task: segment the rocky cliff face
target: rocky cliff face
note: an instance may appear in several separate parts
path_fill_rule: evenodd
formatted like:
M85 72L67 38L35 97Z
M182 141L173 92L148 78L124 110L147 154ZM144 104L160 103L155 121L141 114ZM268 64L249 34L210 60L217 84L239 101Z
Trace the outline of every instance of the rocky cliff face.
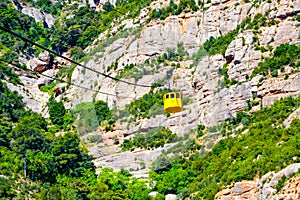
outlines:
M215 199L223 200L236 199L247 199L252 200L262 199L260 200L267 199L299 199L299 193L300 189L299 180L300 176L293 174L297 173L299 168L300 168L300 164L293 164L282 170L277 173L271 172L266 174L260 179L252 181L248 181L238 182L234 184L234 186L225 189L216 194ZM286 180L283 184L279 182L282 181L283 177L293 177L289 180Z
M210 126L215 125L219 122L233 115L238 111L246 108L248 100L252 100L254 92L262 101L263 106L268 106L281 97L299 94L300 85L298 73L290 72L287 66L285 73L290 74L287 80L282 77L267 79L259 84L259 76L247 81L245 76L250 76L253 70L258 64L262 57L268 56L269 52L262 52L255 49L256 43L252 40L257 34L259 44L266 47L271 45L274 49L279 45L286 42L299 44L299 33L300 29L297 21L293 21L292 16L300 11L300 7L297 2L289 1L272 2L272 3L263 2L257 6L252 6L252 3L246 3L234 1L225 1L223 2L216 2L206 5L208 9L204 12L184 13L178 16L172 16L163 21L156 20L144 25L137 37L132 33L125 37L121 36L104 49L100 51L94 50L91 57L85 64L100 72L105 72L110 65L117 62L117 70L121 70L127 64L134 63L143 65L146 60L154 59L171 49L177 49L178 42L183 42L184 49L191 55L196 52L199 48L210 36L217 37L233 30L248 16L253 16L258 13L268 13L267 18L278 20L278 24L260 28L256 31L248 30L242 32L231 42L226 51L225 55L205 56L194 69L189 67L193 60L185 60L180 63L180 68L174 71L173 87L182 91L183 95L193 99L189 105L185 105L184 111L167 119L166 126L173 126L173 131L183 134L196 125L201 123ZM70 97L74 96L71 107L83 101L92 101L93 98L107 101L111 107L115 104L119 109L150 91L146 88L128 85L105 78L87 70L76 68L73 74L72 81L85 87L100 88L100 92L111 92L112 96L83 91L76 88L70 89ZM145 75L136 82L139 84L150 84L165 78L165 71L172 66L160 67L157 73ZM218 74L218 70L226 63L229 56L232 60L228 65L228 77L240 83L227 88L223 88L221 84L224 78ZM133 21L126 21L118 27L127 27L134 28L136 23L149 17L142 12L141 16ZM174 119L181 122L179 126L174 126ZM109 71L109 75L115 75L116 71ZM160 2L155 2L150 6L155 7ZM126 80L133 82L134 78ZM133 133L133 130L125 130ZM140 122L144 124L148 122Z
M178 42L183 42L183 46L191 58L210 36L218 37L234 30L248 16L252 17L258 13L265 14L269 20L273 19L278 22L273 25L259 27L258 30L246 30L238 34L229 45L224 56L220 54L209 56L207 52L203 52L201 61L194 67L189 66L196 61L190 58L179 62L180 68L174 70L172 82L172 87L181 90L184 96L189 98L188 103L184 105L184 111L167 117L161 115L148 119L142 119L132 124L119 121L118 130L110 133L111 137L117 136L122 138L143 131L163 125L170 128L174 132L181 135L201 124L208 126L213 126L224 120L233 116L239 111L247 108L249 101L262 102L258 105L253 107L252 111L258 110L262 106L271 106L275 100L288 96L295 96L300 94L300 74L291 70L287 65L285 71L276 78L267 78L261 82L261 76L259 75L251 79L247 79L263 57L269 56L270 52L262 52L256 49L257 43L266 48L270 46L274 49L284 43L299 44L299 22L295 21L293 16L300 11L300 4L294 1L264 2L255 6L251 3L247 3L236 1L215 1L204 6L208 9L204 12L185 12L177 16L171 16L162 21L156 20L146 23L148 18L148 9L143 10L139 18L137 19L123 21L120 25L112 29L111 35L117 35L122 29L128 33L115 38L107 47L101 49L95 45L85 51L92 52L90 59L85 62L86 65L100 72L105 72L112 64L117 63L116 71L108 70L108 74L114 76L128 64L132 63L144 66L145 61L154 59L171 49L176 50ZM100 92L113 94L107 95L86 91L73 87L69 92L69 98L73 100L67 106L74 107L77 103L99 99L108 102L111 107L124 108L124 106L147 93L150 89L113 81L86 70L76 68L72 77L72 81L85 87L98 88ZM170 64L166 66L160 65L155 73L146 73L135 83L149 85L165 78L165 71L171 68ZM228 66L228 77L235 80L239 83L232 85L227 88L222 85L224 77L219 75L219 71L226 62ZM117 162L120 158L113 158L108 162L105 157L95 163L111 167L111 163ZM168 5L158 1L151 4L152 8ZM96 41L106 41L103 33ZM122 78L127 81L135 82L134 78ZM288 74L289 78L284 78L282 74ZM132 167L123 165L127 170ZM253 41L256 36L258 41Z
M255 112L262 106L271 106L275 100L288 96L295 96L300 94L300 73L288 66L284 66L284 71L278 73L278 77L266 77L262 80L260 75L249 78L261 59L270 55L271 51L261 51L257 46L274 49L282 43L300 44L300 28L299 23L294 16L300 12L300 2L291 0L265 1L258 3L229 0L213 0L204 5L204 11L191 12L187 10L179 15L168 17L164 20L149 20L149 8L143 9L139 17L135 19L129 19L114 23L111 30L101 34L85 52L89 55L83 64L100 72L115 76L122 71L127 64L133 64L141 68L140 77L125 77L121 79L131 82L148 85L166 79L166 70L174 67L171 62L164 64L157 64L158 57L171 50L177 51L181 42L188 56L173 64L181 66L173 70L172 87L181 91L186 99L183 111L168 117L160 115L146 119L140 119L134 123L118 120L116 130L106 133L103 143L90 148L97 159L94 164L119 169L124 168L134 172L137 177L145 175L149 169L150 163L161 154L162 149L151 151L120 152L119 146L113 145L112 139L116 136L121 140L142 131L164 125L180 136L201 124L208 126L213 126L224 120L234 116L238 111L246 109L249 101L259 102L250 111ZM130 85L112 80L80 67L76 67L72 75L72 82L83 87L99 90L100 94L72 86L63 96L70 100L64 104L68 108L73 108L81 102L90 102L94 100L103 100L108 102L109 106L120 109L149 92L151 88ZM234 30L248 16L252 18L260 13L276 23L242 31L237 34L227 48L225 54L210 55L204 51L199 55L198 51L211 36L217 38ZM215 197L221 199L244 198L248 199L269 198L282 198L273 194L272 186L261 180L237 183L232 187L222 191ZM38 80L22 76L22 80L30 93L26 94L16 87L9 85L12 90L16 90L23 95L28 106L38 112L46 115L45 109L46 101L49 97L47 93L41 93L38 89L39 85L48 84L53 80L49 79ZM56 77L55 69L47 67L47 62L43 55L28 62L28 66L35 70L42 68L41 72ZM232 84L228 87L224 86L224 76L220 74L220 70L226 64L228 68L228 77L235 80L238 84ZM164 7L168 5L168 1L159 0L151 3L151 9ZM44 18L32 10L22 11L34 16L39 20ZM286 123L287 127L293 118L299 118L299 110ZM193 54L198 54L201 58L198 64L193 58ZM291 179L291 184L298 181L299 177ZM269 174L268 178L273 180Z

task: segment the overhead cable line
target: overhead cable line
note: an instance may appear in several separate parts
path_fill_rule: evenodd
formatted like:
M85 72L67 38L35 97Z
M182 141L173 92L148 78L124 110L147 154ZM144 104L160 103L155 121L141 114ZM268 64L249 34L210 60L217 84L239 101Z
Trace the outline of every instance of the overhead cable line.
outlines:
M7 32L13 35L14 36L19 38L27 42L40 48L44 50L68 61L72 63L82 67L96 73L108 78L113 79L111 80L122 82L131 85L142 87L147 87L151 88L156 87L160 87L161 85L156 86L140 84L134 83L119 79L104 73L97 71L96 70L79 63L73 60L62 55L60 55L52 50L49 49L30 40L8 29L2 26L0 26L0 30Z
M95 90L88 88L87 88L83 86L72 83L68 83L68 82L63 80L63 79L58 78L54 78L50 76L43 74L41 74L33 70L29 69L24 69L18 66L18 65L11 62L9 62L0 58L0 61L7 64L13 65L14 67L19 69L30 73L34 73L35 75L39 75L43 76L47 78L53 79L60 82L69 84L76 87L87 90L102 94L124 98L129 98L131 99L135 97L121 96L114 94L104 92L98 91L100 90Z

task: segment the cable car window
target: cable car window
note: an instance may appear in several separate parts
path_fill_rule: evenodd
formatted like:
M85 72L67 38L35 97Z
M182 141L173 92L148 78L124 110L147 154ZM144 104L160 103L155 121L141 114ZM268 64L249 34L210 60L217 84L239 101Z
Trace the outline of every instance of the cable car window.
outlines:
M180 98L180 97L179 93L176 93L176 98Z
M166 97L167 100L169 98L169 94L167 94Z
M170 98L175 98L175 94L170 94Z

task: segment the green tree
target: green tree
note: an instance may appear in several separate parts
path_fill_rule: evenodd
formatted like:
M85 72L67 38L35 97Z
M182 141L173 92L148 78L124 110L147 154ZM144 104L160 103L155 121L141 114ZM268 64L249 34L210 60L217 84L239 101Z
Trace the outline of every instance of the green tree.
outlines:
M0 114L4 114L4 115L9 118L5 121L10 120L13 122L17 122L19 118L25 114L24 104L22 101L22 97L15 91L13 92L9 91L6 85L6 84L1 81L0 82Z
M28 150L26 154L27 166L27 173L31 180L36 181L41 181L46 182L53 183L56 181L56 177L58 173L54 162L54 156L48 152L44 153L40 152L35 152Z
M104 10L107 12L109 12L113 10L114 8L114 6L108 1L103 5L102 9L103 7L103 11Z
M0 114L0 146L4 146L9 147L9 141L7 137L7 133L8 135L12 129L12 125L9 118L4 114Z
M49 140L46 135L45 132L47 129L47 125L45 120L41 115L34 113L32 113L32 115L22 117L19 121L19 123L14 127L12 131L8 136L12 141L11 140L10 146L17 152L21 154L22 154L27 150L38 151L42 151L44 152L49 150Z
M71 55L74 60L76 61L83 57L85 55L81 47L76 46L72 48L70 52Z
M49 112L50 118L53 124L55 124L60 125L60 126L64 124L64 116L66 112L66 110L62 102L57 102L53 99L55 98L50 98L48 105L49 107Z
M111 117L111 112L109 108L107 103L101 100L99 100L94 103L95 107L96 114L98 119L99 124L100 123L104 120L109 120Z
M53 143L52 144L52 154L54 155L55 159L55 164L58 171L58 173L63 174L69 175L77 177L81 176L83 172L87 169L94 171L94 166L92 162L91 163L92 158L90 156L83 152L83 150L79 147L80 141L80 140L76 134L72 133L68 132L70 133L67 133L63 136L59 136L55 138Z
M14 199L14 196L15 198L17 193L16 190L11 186L14 185L14 180L6 177L0 176L0 196L2 200L2 198L5 199Z

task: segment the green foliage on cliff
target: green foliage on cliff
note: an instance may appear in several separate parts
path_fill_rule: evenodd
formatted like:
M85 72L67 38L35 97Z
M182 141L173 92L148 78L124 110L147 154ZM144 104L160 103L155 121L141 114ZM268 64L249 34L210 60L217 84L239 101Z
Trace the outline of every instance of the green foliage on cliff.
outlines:
M128 111L131 116L135 119L141 119L150 117L150 113L152 108L156 106L156 105L161 106L163 105L163 94L167 92L169 90L165 89L160 89L157 91L155 93L153 89L152 88L149 92L142 97L134 101L127 105L126 106L125 110ZM163 111L159 114L163 114L164 111L162 110ZM153 111L151 112L153 113L155 112ZM160 109L162 108L160 107L159 107Z
M36 23L34 19L24 14L17 11L9 1L5 1L0 3L0 19L1 17L0 25L9 29L35 42L39 43L48 44L49 40L45 39L47 34L47 31L41 23ZM34 51L33 47L29 46L27 43L22 40L16 38L8 33L0 31L0 44L2 44L13 52L19 52L17 53L25 52L28 54L32 54ZM13 54L9 57L13 58L13 55L16 56L16 53L10 53ZM7 61L12 61L12 59Z
M271 56L266 58L261 62L258 65L253 71L251 77L255 77L258 73L265 76L270 75L274 77L278 76L278 70L279 70L284 73L285 66L288 65L296 69L297 70L299 70L300 64L300 60L299 62L300 56L300 45L288 44L280 44L275 50Z
M121 146L123 151L124 150L133 150L136 148L150 149L155 148L162 147L167 143L175 142L177 138L177 135L171 132L168 128L160 127L149 131L145 134L138 134L133 137L133 139L125 139Z
M12 68L5 63L0 62L0 77L3 76L3 79L6 79L10 82L15 85L19 84L23 84L22 83L18 75L18 74L15 73Z
M59 52L64 52L70 47L79 47L83 49L90 45L99 34L104 32L110 27L113 20L117 18L124 17L128 18L137 16L142 8L149 5L150 1L148 0L139 1L135 0L127 3L121 3L114 7L108 4L104 6L105 10L96 12L95 10L87 6L83 7L77 7L71 12L74 16L68 18L65 16L60 20L55 23L54 27L52 27L50 32L51 42L51 47L55 50Z
M205 41L204 45L203 45L205 50L211 55L221 54L224 56L225 56L225 52L228 46L235 38L239 32L239 31L244 29L247 24L251 21L249 17L246 18L246 19L242 21L240 25L238 25L235 29L224 35L221 33L220 37L215 38L211 36L208 40Z
M167 194L170 189L180 195L187 194L197 192L197 198L212 199L222 186L230 185L230 183L245 180L252 180L257 174L262 175L273 170L277 171L292 163L299 162L299 151L300 127L300 120L294 120L289 128L283 128L282 123L294 110L300 106L300 97L293 99L291 97L278 101L271 108L265 108L252 115L242 115L229 121L226 126L228 138L220 141L216 145L206 156L201 156L201 151L194 151L194 154L190 155L189 159L180 156L171 162L168 170L157 172L153 171L150 176L156 183L156 189L161 193ZM170 187L170 177L176 177L176 174L186 174L193 174L182 180L188 180L181 186L175 184ZM237 127L247 117L249 124L244 124L243 128L235 132L239 137L232 137L228 127L230 126ZM244 130L248 130L247 134L241 134ZM292 159L297 156L297 160ZM282 144L278 145L280 141Z
M134 178L131 178L131 174L125 170L118 172L114 172L110 169L105 169L96 177L94 164L91 162L92 158L88 155L77 134L70 132L61 133L57 136L48 130L48 124L43 117L38 114L29 111L25 111L21 98L14 92L9 91L4 83L0 81L0 170L0 199L24 199L26 198L39 199L132 199L139 200L150 199L148 195L150 190L144 181L140 181ZM61 122L65 110L60 103L56 102L52 99L52 109L56 110L60 114L54 113L50 114L54 121Z
M57 178L61 175L69 177L81 177L86 170L90 170L92 172L94 170L94 166L91 161L91 157L86 154L80 145L80 141L77 135L73 133L66 133L65 135L57 137L48 132L46 121L38 114L28 112L27 114L19 118L18 122L16 122L14 128L7 126L7 132L5 139L2 134L0 141L4 139L8 142L0 148L0 174L5 177L0 181L4 184L1 184L1 198L18 198L22 199L26 196L36 197L32 191L36 189L41 190L46 185L56 184ZM22 187L20 187L18 178L24 179L26 175L26 180L22 181ZM35 181L35 184L31 184L30 181ZM6 124L2 123L0 124L3 126Z
M97 117L98 118L98 122L100 123L104 120L110 120L112 116L112 113L110 109L109 108L107 103L101 100L99 100L94 103Z
M196 11L198 10L198 6L196 4L194 0L181 0L178 5L172 0L170 0L169 4L166 8L156 9L152 10L149 17L149 20L154 19L158 19L158 18L162 20L166 19L168 16L173 15L178 15L184 11L186 9L191 9L192 11Z
M4 82L0 81L0 115L7 117L7 121L16 122L17 122L19 118L25 115L24 103L22 102L22 98L16 91L12 92L10 91ZM4 119L6 118L1 118Z
M148 195L150 190L146 183L130 177L129 171L114 172L109 169L105 169L96 177L95 168L91 160L77 135L72 132L66 132L55 135L58 131L70 130L70 126L73 122L73 118L63 104L52 99L49 103L49 113L51 122L46 122L44 118L39 115L25 109L21 97L15 92L9 91L5 83L0 80L0 198L15 199L33 198L38 199L150 199ZM193 193L197 193L195 198L213 199L216 192L223 186L246 179L252 179L257 175L262 175L271 170L277 171L294 162L299 162L300 121L295 119L289 128L282 127L282 123L292 111L299 107L300 96L296 99L288 98L277 102L270 108L265 108L258 112L250 115L245 112L239 112L236 117L229 120L223 124L222 135L229 137L217 143L207 155L203 153L205 149L194 140L184 141L178 155L170 158L164 155L155 162L150 177L154 184L152 190L159 191L157 198L169 193L176 193L182 198L186 197ZM34 41L47 47L52 46L56 51L61 52L72 46L71 55L78 61L84 56L83 49L89 45L98 35L108 29L112 21L128 13L127 17L132 17L139 14L139 10L150 3L150 1L129 0L125 1L118 0L115 8L108 4L104 7L105 11L97 12L87 7L76 8L73 18L65 18L57 23L49 32L40 23L36 24L32 18L15 11L11 4L6 1L0 3L0 10L1 24ZM100 123L107 120L111 128L113 122L112 113L105 102L98 101L94 103L81 103L72 111L78 122L78 133L86 133L97 129ZM295 68L299 68L299 46L283 44L274 51L274 55L260 63L258 68L253 71L253 76L259 74L276 76L278 69L282 70L284 65L289 65ZM126 111L132 117L132 121L164 113L162 107L162 94L167 90L160 90L156 92L151 89L149 93L129 104L119 117L121 119ZM210 38L204 45L197 57L198 61L204 54L204 50L213 55L219 53L224 54L229 44L235 37L240 29L256 29L269 23L263 15L257 15L250 24L249 17L236 29L229 33L218 38ZM157 131L150 131L144 135L140 134L130 140L125 140L121 147L125 150L131 150L135 148L152 148L161 147L166 143L175 141L176 137L169 129L163 128ZM18 57L15 50L26 55L38 54L33 47L1 31L0 38L1 55L8 61L15 61ZM151 12L151 17L164 19L171 14L177 14L187 7L196 10L195 1L180 1L179 5L172 3L165 9L159 9ZM158 62L162 63L166 60L177 61L186 55L182 44L178 44L178 53L172 50L158 58ZM0 63L0 76L14 84L20 84L20 80L10 67ZM62 7L49 7L50 0L38 0L31 3L45 11L58 15ZM198 137L202 137L206 128L200 125L197 130ZM228 79L226 66L220 70L220 75L224 75ZM233 133L239 136L234 138L232 130L240 125L243 126ZM232 84L232 80L228 80L226 85ZM52 128L48 124L54 125L56 130Z

